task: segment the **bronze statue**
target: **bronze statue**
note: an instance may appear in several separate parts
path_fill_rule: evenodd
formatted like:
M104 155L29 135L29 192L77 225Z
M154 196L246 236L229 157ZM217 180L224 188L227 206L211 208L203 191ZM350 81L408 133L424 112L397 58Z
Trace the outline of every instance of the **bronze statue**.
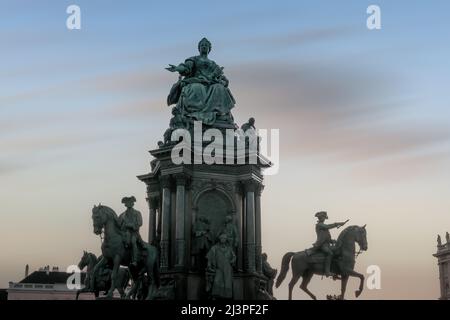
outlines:
M172 109L172 117L169 124L169 128L165 131L163 136L164 140L164 144L168 144L172 142L171 140L172 132L177 129L180 128L189 129L189 123L184 119L180 113L180 110L175 107L173 108Z
M133 196L129 197L124 197L121 202L125 205L127 209L120 215L118 219L118 223L122 230L125 236L125 242L126 246L130 246L132 251L132 260L131 264L136 267L137 265L137 258L138 250L137 245L138 241L142 241L139 233L139 229L142 225L142 217L141 213L133 208L136 198Z
M219 242L211 248L207 255L208 264L207 271L207 289L213 299L231 299L233 296L233 266L236 261L236 257L228 242L227 234L221 234L219 237Z
M81 259L78 265L78 269L82 270L87 267L85 282L83 288L77 291L76 296L76 300L78 300L80 294L90 292L94 293L95 297L98 298L100 291L105 291L105 295L106 294L111 285L111 275L112 271L106 264L103 268L99 268L98 267L94 275L94 268L100 259L97 258L95 254L85 251L84 251ZM118 272L118 290L122 298L125 296L125 290L128 285L130 278L129 271L125 268L120 268Z
M241 128L242 131L245 132L250 129L256 130L255 123L255 118L251 117L252 118L249 118L248 122L242 125Z
M331 238L330 229L334 228L338 228L344 225L348 220L345 222L341 222L330 224L324 224L325 220L328 219L327 212L323 211L319 211L315 215L318 219L318 221L315 228L317 236L317 241L312 246L317 250L322 251L325 255L324 268L325 272L325 276L327 277L331 276L330 268L331 264L331 261L333 253L330 246L332 244L336 242Z
M240 129L242 130L239 133L239 139L241 139L245 140L245 144L246 148L248 148L252 145L259 149L259 145L261 141L261 137L257 135L257 133L255 125L255 118L251 117L252 118L249 118L248 122L243 124ZM255 145L252 144L255 143Z
M221 234L225 234L231 247L234 251L236 254L239 243L239 235L237 227L233 220L233 216L228 214L225 218L225 224Z
M354 267L357 253L355 251L355 243L357 243L361 251L365 251L368 249L367 240L366 226L349 226L341 232L336 242L334 249L334 257L331 268L335 274L340 276L341 282L341 292L340 299L344 299L347 283L350 276L360 278L360 283L359 288L355 293L356 297L359 297L363 290L364 284L364 275L354 271ZM325 258L325 253L321 251L312 250L313 254L307 254L308 249L300 252L288 252L283 256L282 261L281 270L276 282L276 288L278 288L284 280L289 269L289 263L292 267L292 278L289 284L289 300L292 300L292 291L301 276L302 280L300 288L309 295L312 299L316 299L315 295L310 292L307 287L314 274L322 275L325 274L324 262Z
M271 267L267 260L267 255L268 254L264 253L261 255L262 261L262 271L263 275L267 278L266 287L265 289L270 296L273 296L273 287L275 278L277 274L278 270Z
M194 268L203 271L206 267L206 255L210 249L212 244L212 237L210 229L210 223L208 219L203 216L199 216L196 220L194 225L192 239L192 246L191 253L194 258Z
M235 101L228 87L229 82L222 71L224 69L208 58L212 45L205 37L198 44L199 55L188 58L182 63L177 66L171 65L166 69L171 72L177 72L181 75L179 81L172 87L167 100L168 106L175 104L182 117L188 120L194 120L201 121L206 125L210 125L214 124L216 120L222 120L233 124L233 119L231 113L231 109L235 106Z
M137 280L143 269L147 274L148 280L150 284L147 296L147 299L152 299L159 285L159 265L158 252L157 248L142 241L137 245L137 252L133 252L125 245L125 241L122 229L118 224L119 219L113 209L103 205L95 206L92 211L94 234L101 235L104 230L104 239L101 247L103 256L94 268L94 274L98 268L102 268L106 265L112 265L111 285L108 291L107 297L112 298L114 290L119 286L118 274L120 265L128 266L133 282ZM132 264L133 254L136 254L136 265Z

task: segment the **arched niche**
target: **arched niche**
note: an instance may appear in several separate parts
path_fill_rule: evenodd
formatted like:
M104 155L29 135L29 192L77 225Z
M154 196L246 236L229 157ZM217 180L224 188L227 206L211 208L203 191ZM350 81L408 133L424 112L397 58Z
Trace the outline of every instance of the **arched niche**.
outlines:
M208 218L210 222L211 232L214 238L213 241L215 242L224 225L226 215L234 215L235 211L235 206L233 200L225 191L218 188L214 189L207 189L198 194L194 201L195 207L193 221L199 216L203 216Z

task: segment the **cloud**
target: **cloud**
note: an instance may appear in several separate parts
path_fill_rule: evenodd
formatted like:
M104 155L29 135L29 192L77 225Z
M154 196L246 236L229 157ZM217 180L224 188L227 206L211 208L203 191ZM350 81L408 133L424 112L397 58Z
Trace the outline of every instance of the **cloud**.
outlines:
M3 161L1 161L0 164L0 176L4 176L13 173L26 167L24 164L20 164L16 162L14 163Z
M418 124L408 119L406 106L413 100L414 94L400 90L402 81L408 81L397 74L388 72L382 73L368 69L360 70L344 63L340 65L315 64L305 65L291 64L281 61L267 61L265 62L232 67L228 69L231 86L237 101L236 114L245 114L244 119L254 115L257 120L257 126L261 128L280 128L281 156L302 158L319 156L326 161L350 164L378 160L387 167L401 167L409 157L414 158L414 167L429 170L430 166L418 166L419 161L433 161L433 157L426 157L430 150L439 149L447 150L450 139L450 131L448 127L425 121ZM391 161L394 157L402 155L404 161ZM377 170L381 169L382 165L377 164ZM437 165L442 165L441 161L436 161ZM411 171L412 176L417 171Z
M315 28L295 31L281 34L247 37L238 40L238 43L254 46L262 46L273 50L281 47L286 48L286 46L291 47L301 45L311 44L324 41L329 41L358 34L361 30L347 26L337 26L339 27L319 28Z

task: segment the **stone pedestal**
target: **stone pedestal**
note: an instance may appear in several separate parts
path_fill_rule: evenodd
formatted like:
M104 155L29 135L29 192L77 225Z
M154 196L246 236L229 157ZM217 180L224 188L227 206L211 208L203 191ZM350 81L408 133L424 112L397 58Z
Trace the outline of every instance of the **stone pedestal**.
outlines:
M195 300L207 298L204 272L195 269L191 253L193 228L198 215L209 218L214 243L224 225L226 216L231 214L239 232L239 244L236 251L237 259L233 285L233 298L238 300L245 299L256 299L261 279L261 194L263 187L262 169L271 165L268 160L258 155L258 164L187 164L175 165L171 159L172 146L164 146L149 152L155 158L152 162L152 172L137 177L146 184L150 208L149 242L159 245L161 276L174 280L175 299L191 299Z

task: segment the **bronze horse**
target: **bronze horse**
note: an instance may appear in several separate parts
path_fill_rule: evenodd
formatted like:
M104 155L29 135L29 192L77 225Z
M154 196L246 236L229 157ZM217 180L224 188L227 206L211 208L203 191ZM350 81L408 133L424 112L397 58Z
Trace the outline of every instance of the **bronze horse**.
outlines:
M160 285L159 265L158 252L157 248L142 241L140 245L138 256L137 267L134 267L131 263L131 251L124 242L121 229L118 224L118 218L114 210L104 205L94 206L92 212L93 226L95 234L100 235L104 229L104 239L101 247L103 256L96 266L94 271L108 264L112 266L111 283L107 296L109 298L113 298L113 293L116 288L120 291L119 280L118 274L120 265L127 266L134 282L138 281L139 275L143 272L147 273L149 283L149 287L147 299L152 299Z
M359 288L355 293L356 297L359 297L363 290L364 282L364 275L354 271L355 259L355 242L359 245L360 250L366 251L368 247L367 241L366 226L349 226L341 232L333 249L334 253L331 269L334 274L340 276L341 282L341 294L338 299L344 299L347 283L350 276L360 278L360 284ZM291 262L293 276L289 284L289 300L292 300L292 291L301 276L302 280L300 288L309 295L312 299L316 300L316 296L309 291L307 287L314 274L320 275L324 275L324 255L320 252L314 252L310 254L311 250L306 250L297 253L291 252L286 253L282 259L281 271L276 282L276 288L278 288L284 280L289 269L289 263Z
M112 270L108 268L104 269L101 271L97 270L96 274L94 276L94 268L97 264L100 259L97 258L96 255L90 252L84 251L81 259L78 264L78 268L82 271L85 267L87 268L86 272L85 285L83 289L77 290L76 296L76 300L78 300L80 294L89 292L90 293L94 293L95 298L98 298L100 291L105 291L106 295L110 287L111 283L111 274ZM119 288L119 292L123 298L125 295L125 290L128 285L130 278L129 271L125 268L119 268L118 277ZM94 277L93 281L90 280ZM93 282L93 288L91 287Z

